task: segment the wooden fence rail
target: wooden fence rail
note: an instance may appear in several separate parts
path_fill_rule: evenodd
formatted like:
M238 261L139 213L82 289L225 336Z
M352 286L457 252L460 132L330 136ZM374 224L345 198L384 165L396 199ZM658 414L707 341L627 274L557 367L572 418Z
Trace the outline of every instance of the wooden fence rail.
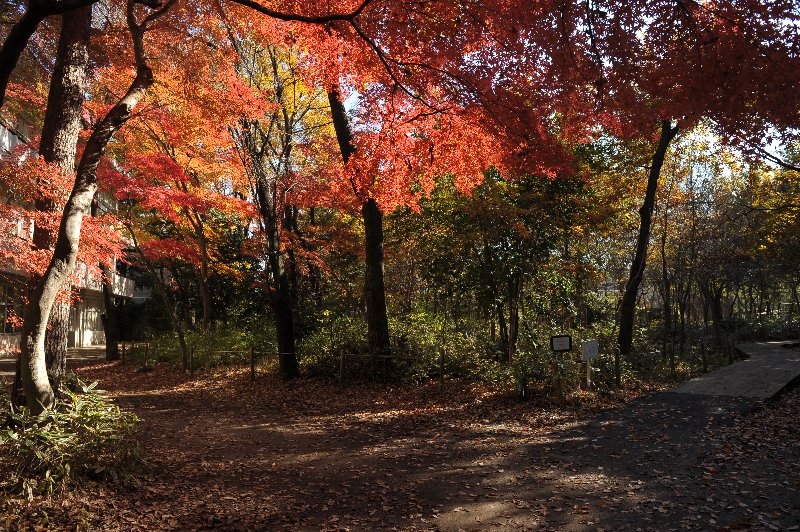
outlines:
M346 359L349 358L375 360L380 361L382 368L382 379L385 386L387 382L388 364L390 360L418 362L418 357L388 355L373 355L351 352L341 349L339 353L339 369L338 384L340 389L344 387ZM256 350L252 345L249 349L231 350L212 350L203 352L212 355L245 355L248 361L249 369L249 384L254 384L257 376L256 363L259 358L269 356L279 357L290 353ZM124 362L134 349L144 349L142 366L146 367L150 357L156 353L174 352L178 355L182 354L180 348L165 348L154 346L149 342L120 342L121 357ZM194 378L195 363L194 362L196 347L192 345L189 350L189 359L188 370L190 377ZM439 353L439 381L444 383L445 371L445 353L443 349Z
M235 355L239 354L247 356L249 365L249 381L251 385L255 383L257 374L256 369L256 362L258 358L266 356L273 356L277 357L287 354L278 352L257 350L252 345L249 349L233 350L205 350L202 352L212 355ZM151 342L120 342L121 354L122 361L125 361L127 357L133 349L139 349L144 348L143 357L143 366L146 367L150 356L157 351L161 353L170 352L181 354L181 348L168 348L152 346ZM189 366L188 370L192 379L194 375L195 363L194 365L195 346L189 347Z

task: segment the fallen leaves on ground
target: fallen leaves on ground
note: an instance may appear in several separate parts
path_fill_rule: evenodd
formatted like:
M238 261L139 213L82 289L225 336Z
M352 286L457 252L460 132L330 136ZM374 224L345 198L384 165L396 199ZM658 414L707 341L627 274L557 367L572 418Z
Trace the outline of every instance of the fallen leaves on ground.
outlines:
M674 522L674 529L730 526L698 490L708 469L689 467L702 462L697 454L670 462L679 435L666 429L690 414L669 412L647 403L617 409L621 402L587 397L569 407L544 402L520 403L506 393L486 386L452 383L406 386L356 385L340 391L328 383L309 380L286 382L265 375L250 387L245 370L225 369L200 374L194 381L167 365L141 374L122 364L105 363L82 369L82 378L97 380L119 404L142 418L142 444L147 460L133 487L88 485L59 500L27 502L14 498L3 501L0 513L10 528L44 523L50 528L129 530L399 529L617 529L624 525L657 529L660 523ZM721 431L714 451L740 448Z

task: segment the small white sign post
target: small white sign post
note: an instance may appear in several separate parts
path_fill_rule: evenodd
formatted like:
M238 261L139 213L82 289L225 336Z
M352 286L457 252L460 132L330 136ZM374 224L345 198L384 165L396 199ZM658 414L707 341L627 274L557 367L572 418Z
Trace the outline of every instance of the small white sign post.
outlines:
M567 335L562 335L558 336L552 336L550 339L551 349L556 352L564 352L572 350L572 340L571 336Z
M586 378L587 388L591 388L592 384L592 377L591 360L595 358L599 355L599 342L596 340L587 340L582 343L582 358L586 363Z

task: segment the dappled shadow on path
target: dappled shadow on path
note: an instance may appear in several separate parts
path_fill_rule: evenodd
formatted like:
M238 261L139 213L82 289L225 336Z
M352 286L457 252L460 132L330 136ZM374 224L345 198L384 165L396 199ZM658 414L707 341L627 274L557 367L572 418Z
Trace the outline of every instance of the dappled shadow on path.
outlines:
M739 415L756 407L755 401L662 393L634 401L623 407L596 412L519 403L484 390L433 386L384 390L379 387L357 387L340 392L323 383L302 380L291 384L265 378L250 389L240 371L192 381L169 369L139 374L109 363L84 372L87 378L98 378L119 403L142 417L142 442L149 461L136 490L110 490L105 498L87 503L101 528L266 530L283 529L455 529L662 530L686 528L715 529L724 525L786 526L800 506L790 486L776 486L771 500L761 499L745 484L724 485L730 477L715 458L725 441L718 436Z

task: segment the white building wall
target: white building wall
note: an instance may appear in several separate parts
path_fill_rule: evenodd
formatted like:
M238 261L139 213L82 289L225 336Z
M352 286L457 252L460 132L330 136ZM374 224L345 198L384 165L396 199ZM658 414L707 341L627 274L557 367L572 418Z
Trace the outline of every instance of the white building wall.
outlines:
M70 311L70 320L68 336L68 347L83 347L95 345L101 345L105 343L105 337L103 324L101 316L104 312L104 305L102 294L94 291L83 290L79 301L75 302Z

